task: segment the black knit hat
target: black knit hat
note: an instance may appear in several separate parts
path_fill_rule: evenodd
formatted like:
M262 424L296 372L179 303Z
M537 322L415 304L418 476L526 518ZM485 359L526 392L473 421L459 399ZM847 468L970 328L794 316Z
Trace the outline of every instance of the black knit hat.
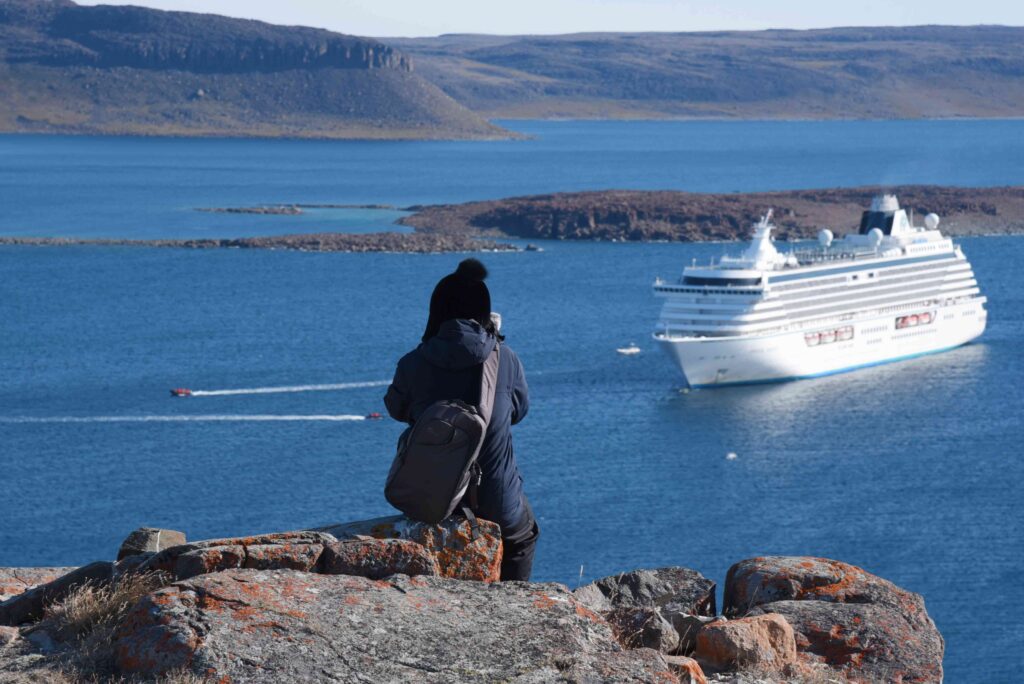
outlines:
M486 267L477 258L462 260L455 272L444 277L438 282L431 296L428 322L422 339L425 341L437 335L443 322L454 319L473 319L485 327L490 324L491 304L489 291L484 281L488 274Z

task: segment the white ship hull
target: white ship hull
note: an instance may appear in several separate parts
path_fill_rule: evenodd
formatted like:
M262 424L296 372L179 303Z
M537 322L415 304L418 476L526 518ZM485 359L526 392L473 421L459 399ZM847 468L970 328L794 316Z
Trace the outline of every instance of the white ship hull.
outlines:
M935 318L928 323L897 329L897 318L890 314L843 321L830 325L765 335L746 335L731 337L673 337L658 333L653 336L678 366L691 387L702 387L784 381L817 377L910 358L947 350L960 346L980 336L986 327L985 297L933 308ZM828 335L812 345L807 341L821 330ZM848 334L849 327L853 330L851 339L840 339Z

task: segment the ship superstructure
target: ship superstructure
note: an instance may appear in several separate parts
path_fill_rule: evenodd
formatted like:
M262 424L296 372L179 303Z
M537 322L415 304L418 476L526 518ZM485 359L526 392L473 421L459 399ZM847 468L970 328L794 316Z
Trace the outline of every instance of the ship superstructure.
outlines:
M678 282L655 281L654 292L665 300L654 336L681 369L690 387L810 378L958 347L982 334L986 324L985 297L981 295L971 267L960 247L938 230L939 216L927 214L923 226L914 226L894 195L875 197L869 210L863 213L859 230L835 241L831 230L821 230L817 247L780 252L772 239L771 211L755 225L753 239L741 255L686 268Z

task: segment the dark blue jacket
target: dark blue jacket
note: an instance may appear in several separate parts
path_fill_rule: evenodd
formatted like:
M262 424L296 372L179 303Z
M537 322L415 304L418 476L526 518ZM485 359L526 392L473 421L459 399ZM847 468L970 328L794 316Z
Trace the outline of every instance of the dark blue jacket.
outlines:
M494 349L497 339L474 321L457 319L443 323L438 334L399 360L394 379L385 396L385 404L390 415L398 421L413 424L426 408L437 401L459 399L474 405L478 405L482 364ZM511 426L522 420L528 412L528 390L521 362L511 349L502 344L494 408L479 458L483 478L478 493L477 515L496 522L505 530L514 529L524 517L522 481L513 450Z

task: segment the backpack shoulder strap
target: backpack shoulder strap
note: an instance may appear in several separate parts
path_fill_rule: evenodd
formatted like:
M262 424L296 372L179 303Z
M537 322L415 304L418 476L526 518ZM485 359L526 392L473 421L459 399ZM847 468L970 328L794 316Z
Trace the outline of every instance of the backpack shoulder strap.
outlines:
M492 415L495 398L501 351L500 341L482 366L480 399L479 406L481 415L484 419L485 423L489 424Z

